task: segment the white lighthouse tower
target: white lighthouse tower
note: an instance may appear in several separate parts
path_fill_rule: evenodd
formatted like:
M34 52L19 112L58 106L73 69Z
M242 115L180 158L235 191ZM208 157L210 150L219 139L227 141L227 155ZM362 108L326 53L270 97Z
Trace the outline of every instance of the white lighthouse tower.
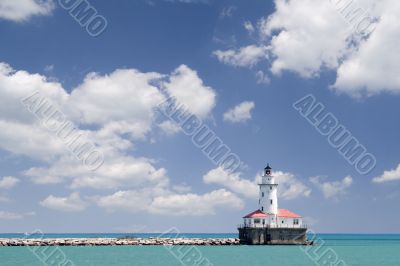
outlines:
M259 194L259 209L265 213L276 217L278 214L278 203L277 190L278 184L274 182L276 181L272 173L272 168L268 165L264 168L264 172L262 176L262 180L258 187L260 187Z

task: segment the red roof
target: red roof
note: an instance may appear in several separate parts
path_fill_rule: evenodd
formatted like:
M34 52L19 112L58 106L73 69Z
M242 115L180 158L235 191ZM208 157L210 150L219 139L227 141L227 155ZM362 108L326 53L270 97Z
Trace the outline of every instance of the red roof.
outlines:
M277 217L292 218L301 218L301 216L288 210L284 209L280 209L279 208ZM244 218L265 218L270 214L264 213L264 212L260 210L257 210L250 213L243 217Z
M253 212L248 214L242 218L263 218L267 217L267 214L266 214L260 210L257 210Z
M293 218L301 218L301 216L288 210L284 209L279 209L278 212L278 217Z

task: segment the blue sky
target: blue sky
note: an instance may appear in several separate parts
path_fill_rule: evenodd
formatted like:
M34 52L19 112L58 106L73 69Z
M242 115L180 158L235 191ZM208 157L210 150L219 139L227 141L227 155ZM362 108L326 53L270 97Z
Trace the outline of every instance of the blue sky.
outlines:
M400 198L400 168L397 118L400 84L396 76L399 65L397 48L400 40L393 17L399 5L387 0L376 6L369 1L356 2L380 21L374 23L374 32L363 35L341 15L339 6L310 0L294 1L205 1L135 1L121 0L114 3L93 0L89 2L107 21L107 27L99 36L93 37L56 1L19 0L0 5L0 32L3 37L0 49L0 125L0 232L23 232L39 229L45 232L149 232L165 230L173 226L184 232L235 232L242 216L256 209L258 197L255 179L268 162L275 170L279 184L279 206L301 214L315 232L399 233L399 215L396 211ZM226 173L206 157L179 128L155 109L168 94L176 97L217 134L230 149L240 157L245 166L235 173ZM310 93L376 157L376 166L369 174L362 175L309 123L292 107L293 103ZM27 110L20 100L36 92L53 103L85 136L87 142L94 143L104 156L104 164L95 171L89 171L68 150L54 134L40 124L40 120Z

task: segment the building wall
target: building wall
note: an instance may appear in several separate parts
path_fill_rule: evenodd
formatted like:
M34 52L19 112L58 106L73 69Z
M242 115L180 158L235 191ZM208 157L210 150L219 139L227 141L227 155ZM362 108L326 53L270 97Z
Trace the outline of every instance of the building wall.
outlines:
M244 224L251 227L264 227L268 225L268 221L269 223L268 217L264 218L259 218L259 223L255 223L255 219L253 218L244 218Z
M302 228L239 228L239 239L242 244L257 245L280 244L280 245L289 244L307 244L306 231L308 229Z
M264 218L257 219L261 222L255 223L254 218L244 218L244 224L250 227L264 227L268 226L272 227L289 228L301 228L303 224L302 223L302 218L297 218L298 222L298 224L294 224L294 218L277 217L277 222L276 224L275 217L271 215ZM264 224L263 222L264 219Z
M302 218L291 218L282 217L278 217L278 227L302 227ZM295 219L297 219L298 223L298 224L295 225L294 222ZM283 220L283 224L282 222Z

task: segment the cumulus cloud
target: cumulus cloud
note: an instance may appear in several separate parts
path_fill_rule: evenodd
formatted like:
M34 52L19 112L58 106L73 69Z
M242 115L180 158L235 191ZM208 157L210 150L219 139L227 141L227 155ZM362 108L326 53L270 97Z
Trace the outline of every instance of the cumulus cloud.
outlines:
M146 212L154 214L168 215L191 216L214 215L217 208L226 209L242 209L244 204L243 204L242 200L232 193L223 189L212 191L201 195L192 193L181 194L177 194L165 189L157 188L146 188L148 189L137 190L119 191L111 195L99 197L95 199L97 205L110 211L114 211L119 210L133 212Z
M132 137L139 138L144 138L145 134L148 133L154 120L154 109L164 98L158 88L151 84L160 79L163 75L156 73L143 73L134 69L118 69L110 74L102 75L91 73L87 75L83 83L72 91L68 104L69 110L75 119L82 123L99 125L103 125L114 122L114 130L118 130L122 133L129 133Z
M223 117L225 121L228 121L234 123L238 123L245 122L251 119L252 117L251 112L253 108L254 110L255 105L254 102L246 101L245 101L224 113Z
M47 197L47 198L40 202L40 205L47 208L59 211L72 212L77 212L85 210L87 206L87 203L81 199L79 193L75 192L66 197L58 197L51 195Z
M267 49L265 46L249 45L250 46L243 47L237 50L230 49L225 51L219 50L213 52L219 61L228 65L243 67L251 67L255 65L260 61L267 58Z
M55 6L52 0L2 0L0 3L0 18L17 22L25 21L29 19L33 16L44 15L49 15L53 10Z
M31 74L25 71L16 71L5 63L0 63L0 124L2 129L0 132L0 148L18 155L25 155L36 159L48 161L66 152L61 143L52 138L48 131L44 130L38 122L35 116L24 108L21 100L31 95L36 91L40 91L41 95L53 102L55 106L60 106L64 104L68 96L59 83L49 81L43 76L36 74Z
M207 174L203 176L203 181L208 184L217 184L221 186L225 187L237 193L249 198L257 198L258 196L259 189L258 185L261 181L261 175L259 174L252 180L241 177L241 173L229 173L220 168L211 169ZM274 174L276 181L279 185L278 193L280 198L287 200L295 199L301 197L307 197L311 194L311 189L292 174L290 173L279 171L275 171Z
M117 154L106 154L104 163L99 169L93 172L89 170L75 158L63 158L55 162L51 166L41 167L32 167L24 173L32 179L34 183L41 184L49 184L60 183L66 181L70 181L70 187L75 189L80 188L109 189L115 189L123 187L139 187L152 184L165 185L169 184L169 179L164 168L157 169L153 164L152 160L148 158L143 158Z
M50 161L57 157L65 153L62 143L54 139L52 135L47 131L42 129L39 123L34 122L30 124L20 123L21 122L5 121L0 119L0 127L3 129L0 133L0 148L18 155L24 155L44 161Z
M326 181L323 181L323 178L322 178L318 176L314 177L310 178L311 183L321 190L325 198L330 199L328 198L332 198L337 199L338 197L347 193L347 189L352 185L353 181L352 177L350 176L345 176L343 180L339 181L330 182Z
M270 51L273 57L271 68L271 72L275 74L279 74L284 70L288 70L296 72L304 77L311 77L317 75L323 67L330 68L336 68L346 49L349 32L348 26L344 20L329 1L308 0L292 1L275 0L276 11L266 19L261 20L261 36L269 41Z
M59 83L49 80L43 75L29 73L23 70L17 71L5 63L0 63L0 124L3 129L0 133L0 148L17 155L25 155L35 160L38 164L24 171L25 175L31 177L34 182L40 184L51 184L67 182L71 188L79 188L88 187L98 189L136 188L154 184L169 185L169 179L164 168L156 167L153 159L131 155L135 142L149 140L153 129L160 123L162 128L170 133L176 129L169 123L160 121L156 112L156 106L165 99L163 89L192 109L193 113L205 117L209 115L215 104L215 91L210 87L206 86L196 72L185 65L180 65L170 76L152 72L144 73L134 69L118 69L108 74L89 73L83 82L69 93ZM104 164L94 172L87 169L82 162L73 156L63 141L41 124L40 120L23 106L21 99L31 96L36 91L66 116L67 120L75 125L74 133L81 136L82 143L91 142L104 156Z
M258 194L258 187L255 181L241 178L240 173L229 173L220 167L208 171L210 172L203 176L203 181L207 184L216 184L221 185L233 191L233 192L241 194L249 198L256 198Z
M287 172L278 171L274 172L274 174L278 183L279 183L278 195L284 199L289 200L295 199L301 197L309 197L311 193L312 190L298 178L293 174Z
M0 189L8 189L12 188L20 182L21 181L17 178L12 176L6 176L1 179L0 180Z
M232 65L253 65L263 59L269 66L269 71L275 75L279 75L285 71L294 72L304 78L314 78L319 76L322 71L336 71L336 80L330 87L338 93L345 93L355 97L376 95L381 92L400 93L400 80L397 74L400 67L400 56L397 50L400 45L400 23L397 18L400 11L400 2L393 0L373 1L369 0L361 1L280 0L275 0L275 11L271 14L260 19L257 27L259 38L256 43L244 46L238 50L219 51L214 53L221 62ZM267 52L267 56L257 56L262 53L254 53L251 57L241 56L248 47L257 48L262 48ZM249 24L245 24L246 30L253 31ZM242 60L238 58L252 58L255 60Z
M214 90L210 87L203 84L203 82L198 75L197 72L191 69L185 65L180 65L169 77L169 81L166 83L164 85L169 94L175 98L177 102L184 105L191 113L196 115L202 118L209 116L216 103L216 94Z
M372 181L375 183L382 183L392 181L396 181L400 180L400 164L399 164L396 169L389 170L384 172L381 176L374 177Z
M400 54L397 52L400 45L400 23L398 19L398 15L400 11L400 3L397 1L386 0L375 4L373 12L380 18L373 33L367 40L363 41L357 49L346 58L337 70L337 80L333 86L337 91L348 93L355 96L359 96L363 94L368 96L377 94L383 91L398 93L400 92L400 79L397 72L400 68Z
M151 212L161 214L184 215L198 216L207 215L213 215L216 213L216 209L220 208L224 209L239 210L245 206L242 200L232 193L223 189L213 191L200 195L191 193L185 194L178 194L166 196L156 197L151 206Z

